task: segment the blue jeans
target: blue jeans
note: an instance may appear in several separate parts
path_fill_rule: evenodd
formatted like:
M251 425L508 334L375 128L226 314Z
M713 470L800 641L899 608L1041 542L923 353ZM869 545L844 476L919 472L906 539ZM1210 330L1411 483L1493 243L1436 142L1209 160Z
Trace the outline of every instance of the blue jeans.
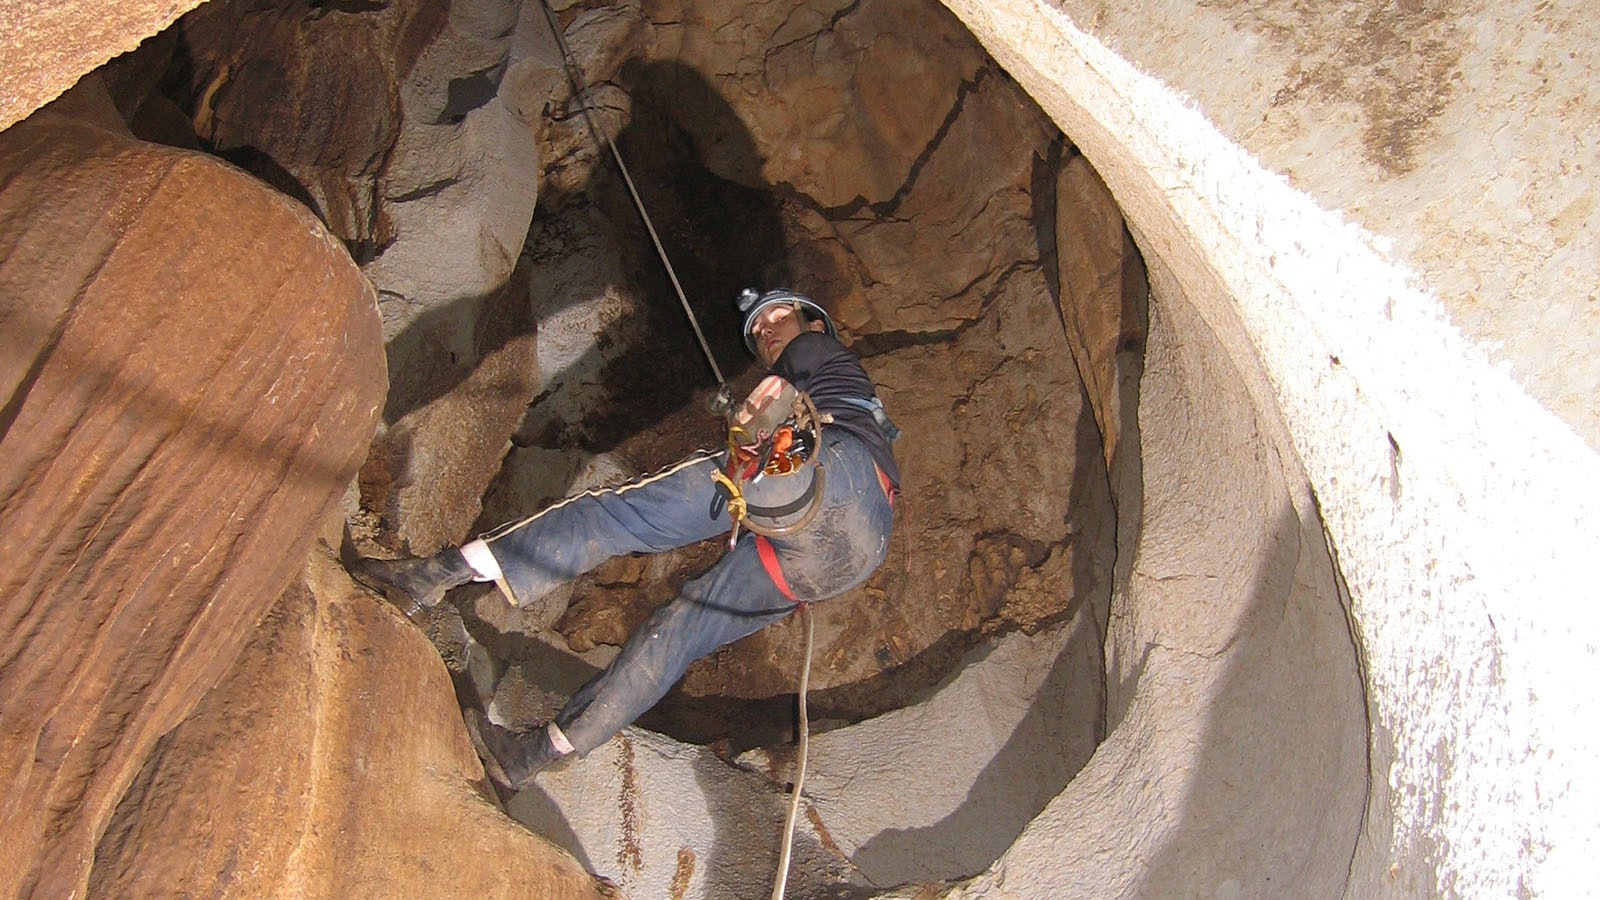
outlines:
M787 616L799 603L826 600L862 583L882 563L889 543L893 507L867 445L845 431L825 429L819 454L822 498L815 517L795 535L766 539L793 600L785 594L763 563L756 534L742 533L734 547L706 572L686 583L678 597L655 612L629 639L613 662L572 696L555 720L577 752L585 755L655 705L695 660ZM712 517L713 475L724 455L704 451L660 472L612 489L591 491L563 501L530 518L508 524L484 536L518 602L528 602L618 554L669 550L728 533L733 525L725 508Z

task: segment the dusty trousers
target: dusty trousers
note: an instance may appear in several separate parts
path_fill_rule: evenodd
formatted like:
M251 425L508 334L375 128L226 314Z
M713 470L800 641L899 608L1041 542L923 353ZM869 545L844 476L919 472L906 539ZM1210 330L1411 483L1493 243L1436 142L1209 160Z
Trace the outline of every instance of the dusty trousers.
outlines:
M893 515L888 486L865 443L843 430L824 431L819 455L822 499L813 519L793 536L765 538L747 532L711 569L686 583L678 597L658 610L632 634L614 661L575 693L554 720L578 753L587 754L655 705L696 659L787 616L800 603L830 599L861 583L881 565L887 551ZM611 489L592 491L564 500L525 520L509 523L483 537L519 602L527 602L618 554L669 550L728 533L733 524L724 508L711 515L715 484L711 475L724 457L720 453L698 453L660 472Z

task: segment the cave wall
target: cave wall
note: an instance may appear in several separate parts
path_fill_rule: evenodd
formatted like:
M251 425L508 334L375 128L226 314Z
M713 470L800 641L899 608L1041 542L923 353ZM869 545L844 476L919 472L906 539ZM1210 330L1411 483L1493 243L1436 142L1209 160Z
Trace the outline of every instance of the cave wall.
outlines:
M725 373L745 373L750 356L738 340L728 297L748 283L798 283L832 307L848 341L857 342L913 450L902 453L907 496L926 507L890 551L899 562L843 602L819 608L818 691L879 677L898 668L936 672L984 633L1049 620L1077 595L1105 604L1111 517L1093 419L1083 413L1081 376L1061 339L1044 253L1051 186L1034 184L1071 152L1010 80L982 60L976 44L947 11L922 3L822 4L823 11L721 4L572 6L558 16L591 84L595 116L614 134ZM712 387L668 285L638 272L660 270L603 146L589 134L569 88L556 84L536 134L546 166L539 210L510 292L525 292L537 322L537 389L486 501L480 529L514 519L568 493L662 466L713 439L702 403ZM622 563L599 571L577 610L554 594L523 611L480 602L476 612L500 631L533 634L559 616L561 633L575 651L618 642L676 587L667 574L699 563ZM800 634L786 623L690 671L682 690L693 697L727 693L759 699L792 689ZM1076 237L1086 257L1110 248L1074 275L1081 303L1105 293L1120 304L1125 245L1120 217L1103 197L1103 217ZM445 446L504 425L507 415L445 395L392 428ZM906 43L898 32L912 20L928 47ZM838 115L817 96L853 98ZM380 284L380 303L420 303L417 296L388 296ZM875 692L891 698L909 690L878 681ZM1079 158L1076 184L1099 183ZM1079 589L1054 594L1039 587L1069 580ZM367 271L379 278L389 250ZM461 418L433 415L448 403ZM973 173L975 155L993 164ZM523 89L503 80L508 97Z
M1583 811L1595 797L1594 739L1582 724L1583 685L1594 675L1592 587L1581 574L1582 547L1593 543L1597 506L1590 360L1568 364L1594 342L1594 254L1592 144L1583 134L1592 100L1576 95L1591 70L1593 13L1572 9L1469 11L1371 9L1295 12L1229 7L1142 8L1123 16L1097 6L950 3L987 47L1081 145L1119 201L1145 255L1171 268L1172 282L1151 303L1189 302L1248 382L1259 376L1258 408L1277 406L1312 487L1347 588L1371 723L1371 793L1349 876L1350 896L1566 895L1579 892L1595 831ZM1044 866L1019 843L1003 866L1013 874Z
M337 561L344 498L378 423L387 383L376 296L342 244L301 204L212 156L135 139L99 78L93 76L0 136L0 380L7 398L0 430L0 548L19 564L0 579L0 777L7 787L0 805L0 894L17 897L206 895L345 897L355 882L377 895L508 895L599 898L617 895L569 857L504 817L462 728L448 673L434 647L393 609L351 581Z
M0 129L8 128L68 90L82 77L118 55L133 50L148 37L162 31L184 13L202 4L203 0L131 0L114 4L86 3L75 0L41 0L37 2L9 2L5 4L5 26L0 31L0 57L6 62L0 69Z
M136 140L128 134L103 88L91 81L0 136L0 301L0 383L6 398L0 432L0 549L13 561L0 582L0 779L4 784L0 890L10 895L82 896L98 843L114 809L159 739L183 720L230 666L277 594L288 585L361 460L380 406L384 376L372 292L345 252L304 208L214 158Z
M1364 699L1358 659L1314 499L1270 403L1262 405L1260 377L1238 367L1161 260L1151 260L1151 315L1136 429L1124 435L1139 448L1124 464L1135 470L1140 523L1122 562L1106 640L1107 735L1092 759L1030 823L990 869L946 894L952 897L1337 897L1351 895L1348 876L1369 788Z
M1594 674L1592 592L1577 566L1596 536L1593 310L1595 251L1590 100L1594 15L1582 9L1509 7L1493 11L1313 11L1214 5L1115 11L1087 4L947 3L1084 151L1124 210L1142 253L1154 261L1159 341L1181 344L1186 329L1206 329L1216 342L1199 355L1204 366L1221 363L1246 391L1240 402L1275 439L1255 446L1288 456L1278 510L1285 530L1308 536L1308 502L1320 513L1346 585L1319 580L1298 597L1348 605L1370 725L1371 787L1344 889L1351 897L1578 893L1593 834L1594 742L1581 728L1585 686ZM118 5L128 17L67 15L76 3L9 5L6 68L24 88L2 92L8 124L195 3ZM1100 825L1138 822L1146 797L1120 794L1118 759L1147 766L1127 730L971 893L998 895L1004 884L1050 885L1073 865L1050 824L1093 805ZM1136 894L1148 874L1143 858L1111 866L1106 883ZM1160 621L1119 632L1111 642L1130 655L1162 627ZM1121 721L1155 727L1134 690L1116 704ZM1181 873L1189 844L1164 842ZM1315 494L1311 502L1293 485L1298 466Z

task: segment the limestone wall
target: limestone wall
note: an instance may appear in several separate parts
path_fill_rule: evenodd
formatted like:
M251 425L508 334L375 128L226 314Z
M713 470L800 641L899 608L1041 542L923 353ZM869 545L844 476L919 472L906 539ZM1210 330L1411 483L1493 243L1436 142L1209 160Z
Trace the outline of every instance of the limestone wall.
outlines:
M1549 10L1513 22L1511 11L1379 23L1342 21L1340 10L1273 22L1272 11L1171 3L1118 14L1090 4L947 3L1076 141L1118 199L1145 255L1170 267L1174 281L1151 302L1191 301L1242 373L1260 372L1306 469L1348 590L1354 630L1363 652L1373 767L1366 825L1351 868L1348 896L1570 896L1580 893L1596 840L1594 742L1582 720L1585 688L1595 673L1593 590L1579 568L1600 511L1588 347L1594 346L1595 237L1590 206L1592 101L1577 95L1592 54L1590 12ZM1026 871L1044 864L1019 845L1000 867ZM1363 65L1338 54L1382 38Z

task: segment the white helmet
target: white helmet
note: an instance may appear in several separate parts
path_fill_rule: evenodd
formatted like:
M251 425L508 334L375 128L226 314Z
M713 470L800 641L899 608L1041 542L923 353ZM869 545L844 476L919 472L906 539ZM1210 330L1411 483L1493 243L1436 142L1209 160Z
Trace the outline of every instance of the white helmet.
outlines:
M752 354L756 354L756 346L751 326L763 311L780 304L791 305L804 312L809 319L823 321L827 335L838 339L837 331L833 321L826 311L814 301L804 296L785 289L776 289L762 293L752 288L745 288L737 299L737 307L744 315L742 328L745 344Z

